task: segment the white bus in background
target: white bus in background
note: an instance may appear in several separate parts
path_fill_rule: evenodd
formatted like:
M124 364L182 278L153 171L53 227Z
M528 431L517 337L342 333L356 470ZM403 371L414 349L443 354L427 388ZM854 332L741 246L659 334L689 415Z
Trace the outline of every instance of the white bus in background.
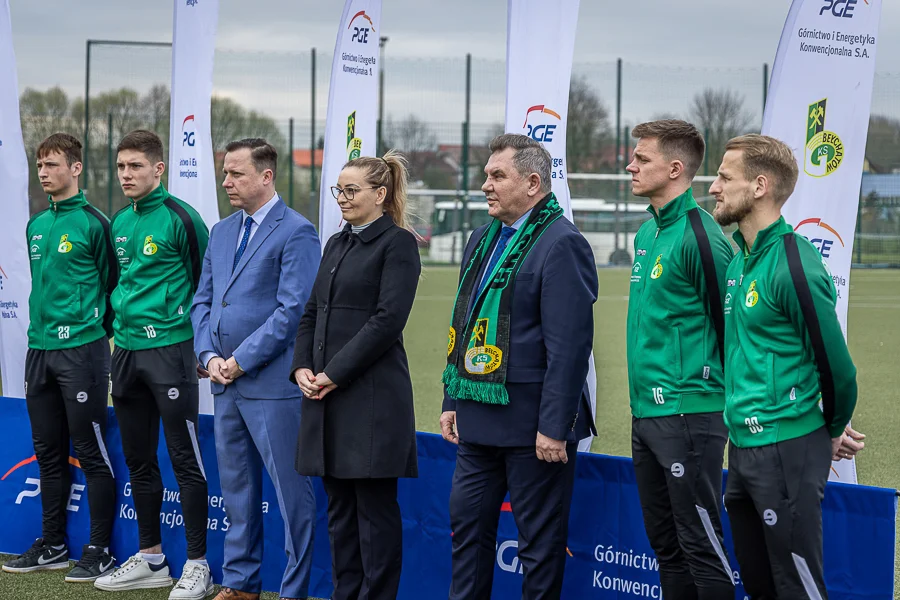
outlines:
M575 224L591 245L596 264L607 265L615 248L616 216L616 203L598 199L571 199ZM439 262L459 263L465 245L461 235L462 201L435 201L431 227L428 260ZM645 204L620 202L618 208L619 250L625 249L629 255L633 255L633 238L641 224L651 218ZM489 221L487 201L482 200L468 202L469 220L468 234Z

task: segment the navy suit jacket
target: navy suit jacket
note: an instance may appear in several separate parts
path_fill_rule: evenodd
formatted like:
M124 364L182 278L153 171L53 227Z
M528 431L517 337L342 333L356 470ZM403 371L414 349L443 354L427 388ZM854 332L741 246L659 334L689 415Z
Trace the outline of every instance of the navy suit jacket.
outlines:
M596 267L590 245L570 221L562 216L547 228L528 254L515 279L510 319L510 341L506 386L509 398L509 405L493 405L467 400L454 400L444 391L443 411L456 411L457 427L460 440L469 443L496 446L533 446L538 432L553 439L574 442L584 438L594 431L586 380L593 343L593 304L597 299L598 285ZM467 244L462 265L466 265L487 225L474 231Z
M243 222L243 211L239 211L216 224L212 230L191 312L196 356L211 351L226 360L233 356L245 373L232 384L242 397L258 399L284 399L302 397L299 388L288 380L297 328L312 287L321 257L320 243L313 225L297 212L287 207L279 197L254 234L233 273L232 266ZM212 381L212 394L221 394L225 387Z

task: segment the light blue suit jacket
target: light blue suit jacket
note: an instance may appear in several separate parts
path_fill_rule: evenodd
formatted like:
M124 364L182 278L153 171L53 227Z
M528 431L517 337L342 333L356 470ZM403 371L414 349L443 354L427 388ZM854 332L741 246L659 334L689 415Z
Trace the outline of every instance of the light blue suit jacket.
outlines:
M226 359L233 356L245 373L232 384L242 397L260 399L284 399L302 397L299 388L288 380L297 328L316 275L321 256L320 243L313 225L297 212L287 207L279 197L254 234L234 272L232 267L244 213L240 211L219 222L212 228L198 287L191 310L196 357L208 351ZM226 387L212 382L212 394L221 394Z

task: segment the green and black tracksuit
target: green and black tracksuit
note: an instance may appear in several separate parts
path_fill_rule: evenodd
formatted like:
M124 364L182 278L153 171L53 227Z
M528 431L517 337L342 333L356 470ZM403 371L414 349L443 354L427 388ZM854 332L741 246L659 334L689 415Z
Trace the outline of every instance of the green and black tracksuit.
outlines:
M648 208L654 218L641 226L634 241L635 261L632 269L627 325L627 354L630 399L633 417L632 438L633 459L648 538L658 558L663 597L670 598L692 598L712 600L734 596L733 578L723 547L719 511L722 477L722 462L727 435L722 415L724 405L723 344L724 337L723 308L725 292L725 271L733 255L732 247L712 217L698 206L690 189L658 210Z
M112 220L112 234L121 275L111 300L115 312L114 329L116 347L112 357L112 396L122 436L123 449L130 473L142 549L160 544L160 514L163 487L156 456L161 416L168 449L179 488L186 531L188 559L204 556L206 545L207 485L199 448L198 432L199 390L192 340L193 336L189 313L208 240L208 231L200 216L191 206L172 196L161 185L147 196L119 211Z
M728 479L725 499L746 591L753 598L827 598L823 575L821 502L831 465L830 439L841 435L852 414L857 398L856 373L835 311L836 289L818 250L781 218L759 233L750 247L738 231L734 236L740 251L728 268L725 308L726 338L726 395L725 418L730 438Z
M81 191L76 196L56 202L50 199L50 207L31 218L26 229L32 280L25 379L26 399L41 479L44 541L53 547L65 544L66 514L70 486L69 461L70 438L85 475L91 519L90 544L102 547L109 545L115 513L115 481L105 442L110 361L109 338L111 331L110 293L116 285L118 275L107 217L87 202Z

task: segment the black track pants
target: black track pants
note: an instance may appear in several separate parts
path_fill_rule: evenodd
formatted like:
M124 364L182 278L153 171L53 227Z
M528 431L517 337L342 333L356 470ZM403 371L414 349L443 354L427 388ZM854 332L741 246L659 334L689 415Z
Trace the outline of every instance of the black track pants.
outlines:
M57 546L65 543L66 513L71 487L69 462L70 438L77 459L85 474L91 521L90 543L102 547L109 545L115 514L116 494L114 476L105 444L105 434L107 425L110 358L109 343L105 337L76 348L60 350L43 350L29 349L26 358L26 401L31 425L34 448L40 472L43 519L43 537L48 544Z
M188 559L198 559L206 554L207 513L207 484L199 448L198 431L199 388L192 339L178 344L145 350L128 351L117 347L112 355L112 397L121 433L124 453L129 470L138 525L141 548L149 548L161 543L160 514L163 498L163 486L157 458L160 416L162 420L168 451L179 488L187 541Z

